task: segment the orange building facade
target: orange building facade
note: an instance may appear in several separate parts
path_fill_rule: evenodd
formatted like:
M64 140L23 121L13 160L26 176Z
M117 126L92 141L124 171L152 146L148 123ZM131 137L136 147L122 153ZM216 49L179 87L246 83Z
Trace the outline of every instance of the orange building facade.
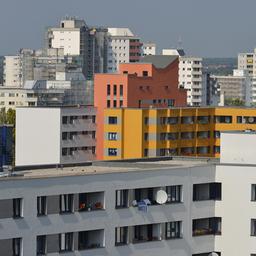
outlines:
M119 69L119 73L115 74L96 74L94 78L94 104L97 109L97 145L96 149L97 159L103 159L104 149L104 109L109 108L147 108L151 106L164 108L171 107L179 107L186 106L186 90L178 88L178 72L179 62L178 57L170 56L152 56L150 59L151 63L138 63L120 64Z

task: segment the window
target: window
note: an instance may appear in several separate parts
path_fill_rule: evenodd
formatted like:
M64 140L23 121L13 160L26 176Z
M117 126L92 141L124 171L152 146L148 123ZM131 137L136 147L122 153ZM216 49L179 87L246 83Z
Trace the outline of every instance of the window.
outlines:
M109 100L107 100L107 108L110 108L111 104L111 101Z
M108 135L108 140L117 140L117 133L115 132L109 132Z
M63 132L62 135L62 140L67 140L68 138L68 133L67 132Z
M214 138L220 138L220 131L214 131Z
M41 255L45 255L46 253L46 236L44 235L40 236L37 236L37 254L38 256Z
M182 237L181 230L181 221L176 221L174 222L170 222L166 223L166 239L182 238L180 237Z
M214 116L215 123L232 123L232 116Z
M145 148L144 151L144 157L148 157L149 153L149 152L148 148Z
M144 120L144 124L147 125L149 124L149 117L145 117Z
M222 223L221 217L213 217L209 218L195 219L194 218L192 226L193 236L212 235L221 235L221 221Z
M117 117L111 116L109 116L108 119L108 124L117 124Z
M143 71L143 77L147 77L148 75L148 71Z
M251 219L251 236L256 236L256 219Z
M115 245L118 246L124 245L128 244L128 227L117 227L115 230Z
M62 148L62 156L66 156L70 154L69 153L68 148Z
M117 156L117 148L109 148L108 151L108 156Z
M22 239L20 238L16 238L12 239L12 251L13 249L12 255L15 256L21 256L21 247Z
M37 197L37 215L39 216L46 215L46 196L39 196L41 197Z
M107 86L107 95L109 96L111 93L111 88L109 83Z
M116 193L116 208L127 208L128 206L128 190L117 190Z
M193 201L213 200L221 200L221 183L204 183L200 184L193 184Z
M63 194L65 195L60 195L60 213L69 213L73 212L73 194Z
M13 218L18 218L22 217L22 198L15 198L17 199L13 199Z
M180 185L177 185L173 186L167 186L166 188L166 192L168 196L167 203L177 203L182 201L182 186Z
M60 252L71 251L73 250L73 233L64 233L59 235L59 246Z
M149 137L149 134L148 133L144 133L144 140L147 141L148 141Z
M68 122L68 117L67 116L63 116L62 119L62 124L67 124Z
M252 184L251 187L251 201L256 201L256 184Z
M113 100L113 108L116 108L117 106L117 101L115 100Z
M120 107L123 107L123 101L121 99L119 103Z
M120 96L123 96L123 86L124 85L120 84Z
M114 85L113 88L113 94L116 95L117 95L117 85Z

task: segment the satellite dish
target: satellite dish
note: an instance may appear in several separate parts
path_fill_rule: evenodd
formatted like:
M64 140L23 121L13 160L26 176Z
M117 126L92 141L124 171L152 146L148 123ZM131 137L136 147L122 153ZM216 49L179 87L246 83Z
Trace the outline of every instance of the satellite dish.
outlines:
M166 203L166 202L168 198L167 193L163 190L158 190L156 193L156 201L158 204L162 204Z
M219 256L216 252L212 252L207 256Z
M254 117L249 117L248 120L249 123L254 123Z

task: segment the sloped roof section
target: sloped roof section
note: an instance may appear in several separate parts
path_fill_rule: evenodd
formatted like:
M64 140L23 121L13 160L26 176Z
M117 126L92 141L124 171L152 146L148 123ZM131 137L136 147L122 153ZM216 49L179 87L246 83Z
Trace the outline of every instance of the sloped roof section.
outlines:
M166 55L148 55L141 59L141 62L146 63L151 63L157 68L163 69L170 65L173 62L178 58L178 56Z

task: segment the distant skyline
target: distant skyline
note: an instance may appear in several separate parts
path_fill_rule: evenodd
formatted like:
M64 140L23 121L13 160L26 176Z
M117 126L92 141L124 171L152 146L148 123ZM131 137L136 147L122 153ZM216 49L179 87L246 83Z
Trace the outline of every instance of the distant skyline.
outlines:
M30 48L37 49L43 46L44 33L46 26L55 26L59 24L60 19L66 16L76 16L85 20L88 25L96 26L117 27L128 27L137 35L141 37L144 42L151 41L156 43L159 52L164 48L177 47L180 38L182 42L182 46L185 50L187 54L204 57L236 57L238 52L251 52L256 46L255 19L256 0L217 0L213 1L207 0L131 0L127 1L121 0L94 0L94 1L82 0L1 0L0 15L0 55L7 55L16 54L20 48Z

